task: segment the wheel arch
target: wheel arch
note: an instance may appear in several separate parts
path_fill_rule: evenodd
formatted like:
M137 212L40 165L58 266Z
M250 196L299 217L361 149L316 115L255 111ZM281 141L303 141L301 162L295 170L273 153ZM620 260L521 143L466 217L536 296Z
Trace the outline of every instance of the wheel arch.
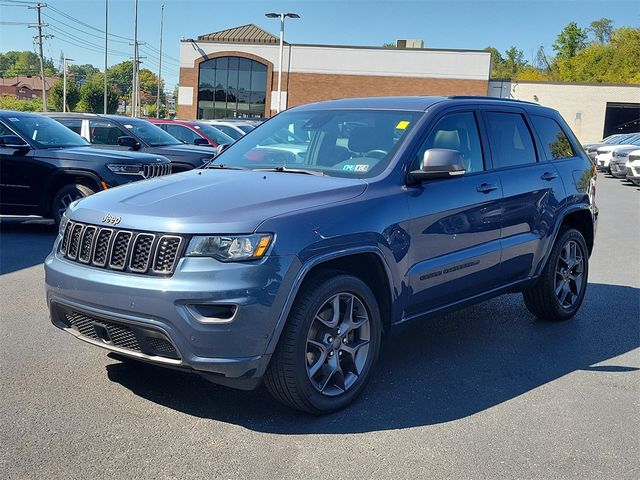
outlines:
M267 353L270 354L274 352L283 329L293 305L304 283L316 275L329 270L337 270L354 275L364 281L378 299L381 317L383 324L383 333L387 333L392 323L393 299L393 282L389 266L382 253L376 247L363 247L343 250L313 258L304 263L294 281L277 323L276 328L267 348Z
M103 188L101 179L93 173L79 170L64 170L55 175L50 181L47 190L46 211L51 211L53 200L57 192L66 185L78 184L82 184L96 192L102 190Z

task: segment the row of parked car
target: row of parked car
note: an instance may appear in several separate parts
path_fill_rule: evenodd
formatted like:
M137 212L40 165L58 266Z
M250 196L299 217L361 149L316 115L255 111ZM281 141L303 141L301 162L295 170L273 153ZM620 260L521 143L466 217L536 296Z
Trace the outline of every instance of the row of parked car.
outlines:
M137 180L198 168L211 161L217 153L255 127L258 122L233 120L185 121L134 118L121 116L54 112L43 114L9 111L0 111L0 214L39 215L52 218L58 223L63 213L71 202L99 191Z
M626 134L618 134L612 135L604 139L600 143L583 145L589 156L596 164L599 171L606 172L617 178L626 179L639 186L640 186L640 133L628 133Z

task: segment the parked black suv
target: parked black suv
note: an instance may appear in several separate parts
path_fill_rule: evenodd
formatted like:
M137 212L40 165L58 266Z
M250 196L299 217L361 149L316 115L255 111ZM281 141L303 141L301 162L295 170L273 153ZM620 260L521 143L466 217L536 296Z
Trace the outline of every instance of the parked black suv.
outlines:
M165 156L171 161L173 172L184 171L199 167L211 160L215 154L215 148L204 146L190 146L184 144L156 125L143 119L114 115L101 115L81 113L63 113L57 112L48 115L86 139L93 145L103 148L138 151Z
M132 152L121 152L92 148L86 140L50 118L37 114L0 110L0 214L39 215L53 218L58 224L62 215L71 202L99 191L136 180L164 175L171 173L171 164L167 158L155 155Z

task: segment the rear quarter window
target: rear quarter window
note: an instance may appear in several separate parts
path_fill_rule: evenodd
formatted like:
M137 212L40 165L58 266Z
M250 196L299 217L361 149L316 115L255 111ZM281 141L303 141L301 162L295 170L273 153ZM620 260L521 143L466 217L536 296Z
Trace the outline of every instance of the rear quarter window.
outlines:
M558 160L575 157L575 153L571 144L567 136L558 123L552 118L535 115L531 115L530 117L535 130L540 139L547 160Z

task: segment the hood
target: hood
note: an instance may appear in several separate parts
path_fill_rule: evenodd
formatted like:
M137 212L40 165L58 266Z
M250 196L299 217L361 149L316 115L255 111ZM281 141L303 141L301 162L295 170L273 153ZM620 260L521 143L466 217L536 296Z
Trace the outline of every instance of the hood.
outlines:
M274 172L258 172L247 170L212 170L193 170L179 174L132 183L90 196L71 206L68 212L69 217L75 220L98 225L107 213L122 218L117 228L175 233L251 233L264 221L274 216L299 210L352 199L366 191L367 184L364 180Z
M95 148L90 146L77 147L54 149L41 149L35 150L37 156L50 158L59 160L80 161L84 160L91 161L105 161L128 164L151 163L166 163L170 161L161 155L128 151Z
M150 147L152 148L166 152L167 154L171 154L177 156L184 155L186 156L199 155L203 157L208 156L213 156L216 151L215 147L207 146L199 146L183 144L179 144L175 145L168 145L156 147Z
M621 145L616 145L604 146L597 149L597 152L600 153L614 152L617 151L624 149L635 149L639 146L635 145L629 144L619 144Z

